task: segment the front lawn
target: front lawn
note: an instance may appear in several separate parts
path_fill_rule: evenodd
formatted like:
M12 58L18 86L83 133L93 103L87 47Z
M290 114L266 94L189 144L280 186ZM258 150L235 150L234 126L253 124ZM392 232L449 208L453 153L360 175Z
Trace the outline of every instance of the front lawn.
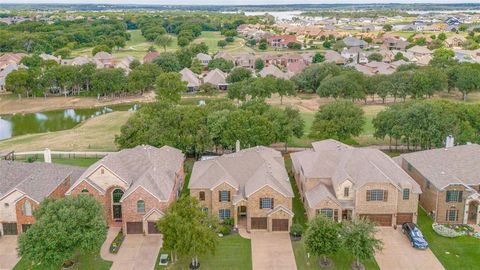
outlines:
M199 261L202 269L217 269L240 270L245 270L252 269L251 248L251 240L243 238L237 234L226 236L227 237L220 238L215 254L204 255L199 257ZM160 256L157 257L157 270L161 269L176 270L188 269L188 266L191 261L191 258L183 257L177 262L166 267L162 266L158 266L158 261ZM163 253L168 253L168 252L161 250L159 255Z
M77 261L71 270L89 270L93 269L98 270L107 270L111 268L112 262L108 261L104 261L100 256L98 252L93 254L83 254L79 256L76 260ZM12 270L56 270L61 269L61 266L53 267L47 267L39 265L33 266L32 267L31 262L23 258L22 258Z
M435 233L432 228L432 220L421 207L418 211L418 220L417 222L429 245L432 251L446 269L478 269L478 258L480 258L480 239L468 236L464 236L456 238L446 238Z
M292 241L292 245L295 257L297 269L302 270L314 270L321 269L319 266L319 257L315 256L311 256L310 258L307 258L307 253L302 239L301 241ZM341 250L334 255L328 257L333 260L334 266L329 270L336 269L350 269L350 267L355 258L349 254L345 251ZM365 266L367 270L374 269L380 269L374 258L373 259L362 262Z

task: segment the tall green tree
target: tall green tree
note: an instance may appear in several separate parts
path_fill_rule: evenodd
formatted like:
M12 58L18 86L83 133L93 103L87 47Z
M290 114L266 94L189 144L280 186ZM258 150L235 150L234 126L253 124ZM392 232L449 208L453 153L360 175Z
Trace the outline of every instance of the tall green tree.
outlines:
M181 96L181 92L185 91L187 87L187 83L181 80L180 74L175 72L168 72L166 73L162 73L157 77L156 82L156 92L158 100L168 101L176 103L180 102Z
M157 226L163 235L163 248L172 252L174 263L177 261L178 257L189 256L192 260L192 265L196 267L199 263L198 256L210 253L214 253L218 243L218 237L215 231L219 221L210 217L207 212L202 211L199 203L195 198L188 196L183 196L178 201L173 203L167 210L164 216L157 222Z
M63 263L73 259L75 254L80 253L86 253L99 252L101 246L106 239L107 225L104 216L104 210L102 206L94 197L86 195L62 198L60 199L47 199L42 202L39 207L34 213L36 221L29 230L19 236L19 255L37 265L42 265L46 267L58 268Z
M320 256L320 266L325 267L331 266L331 260L330 262L326 256L335 254L341 247L340 228L339 224L333 221L332 218L328 218L322 214L318 214L315 218L310 221L304 236L306 241L304 243L307 251L313 255Z
M341 233L343 241L343 246L349 253L353 255L356 259L355 263L356 269L365 269L361 267L361 261L373 258L376 251L382 250L382 242L375 237L376 230L373 224L363 219L357 219L353 222L348 222L344 223Z
M167 34L165 34L158 36L155 40L155 44L163 48L164 50L164 52L166 52L166 48L172 44L173 40L171 36Z
M154 64L158 65L163 72L179 72L182 68L182 66L179 61L176 54L175 53L165 52L166 53L162 53L153 60Z
M349 139L353 136L358 136L363 131L363 127L365 122L364 113L362 109L351 102L345 101L338 101L320 107L319 111L316 114L310 132L310 137L314 139L329 139L331 138L345 141Z
M469 93L474 92L480 90L480 69L471 67L470 65L462 65L455 69L456 76L454 84L457 89L463 94L463 100L467 102L467 97Z

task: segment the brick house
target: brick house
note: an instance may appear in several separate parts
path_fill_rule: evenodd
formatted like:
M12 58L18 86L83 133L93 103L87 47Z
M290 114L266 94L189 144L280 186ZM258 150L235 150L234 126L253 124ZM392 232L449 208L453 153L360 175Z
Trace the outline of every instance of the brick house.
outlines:
M289 43L299 43L296 36L294 35L278 35L276 36L272 36L267 39L267 42L269 46L276 48L287 48Z
M233 218L235 226L245 226L247 230L289 231L293 218L292 205L293 192L284 163L284 160L280 152L266 147L259 146L252 148L246 149L211 159L199 161L194 164L189 186L191 196L198 199L204 210L222 219Z
M479 208L480 200L480 145L476 144L472 144L440 149L435 149L405 154L403 154L395 159L402 167L420 186L422 190L422 194L419 200L421 205L426 211L432 215L437 223L452 224L480 224Z
M80 176L85 169L83 168L40 162L30 163L0 160L0 235L16 235L24 232L36 221L33 216L33 212L45 198L58 198L63 197L73 181Z
M108 155L91 166L84 172L66 193L68 195L88 194L93 196L104 205L107 222L110 227L122 227L125 234L150 234L159 233L155 227L155 222L162 217L165 210L178 196L183 184L184 176L183 165L185 157L180 150L167 146L159 148L142 145L131 149L127 149Z
M421 192L417 183L407 174L390 158L378 149L354 148L334 140L325 140L312 143L313 149L294 153L291 154L294 175L309 219L320 213L337 221L348 220L358 217L367 218L381 226L390 226L407 222L416 222L417 216L418 197Z

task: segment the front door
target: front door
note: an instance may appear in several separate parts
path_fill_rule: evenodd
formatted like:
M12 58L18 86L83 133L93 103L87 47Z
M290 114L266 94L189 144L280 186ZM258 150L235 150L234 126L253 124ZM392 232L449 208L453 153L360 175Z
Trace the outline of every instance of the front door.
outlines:
M468 215L468 224L476 224L477 222L478 207L478 203L476 202L472 202L469 204Z
M113 219L116 220L121 220L122 218L122 210L121 205L113 205Z
M352 212L352 210L343 210L342 213L342 220L351 220Z

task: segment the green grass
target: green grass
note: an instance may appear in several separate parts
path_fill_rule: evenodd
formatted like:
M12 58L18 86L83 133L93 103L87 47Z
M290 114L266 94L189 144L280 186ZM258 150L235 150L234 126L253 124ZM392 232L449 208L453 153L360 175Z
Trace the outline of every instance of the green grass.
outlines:
M478 258L480 258L480 239L468 236L464 236L456 238L449 238L443 237L435 233L432 228L432 220L421 207L418 211L418 220L417 222L432 251L446 269L460 269L465 270L472 269L478 269Z
M74 158L70 159L66 158L53 158L52 161L54 163L60 164L77 166L82 167L88 167L90 166L99 160L99 158Z
M183 187L181 194L181 196L188 196L190 195L190 191L188 187L193 167L193 165L195 161L195 159L190 158L185 160L184 167L185 179Z
M292 201L294 215L293 219L293 223L297 223L302 225L305 229L306 228L306 224L308 220L307 218L305 209L302 201L301 200L300 193L293 175L292 170L292 161L289 154L286 158L285 161L285 165L288 172L290 181L294 194L293 203Z
M318 256L310 256L310 258L307 258L307 252L306 252L303 239L300 241L292 241L292 245L298 270L314 270L321 269L318 264L319 260ZM355 258L346 252L347 251L342 250L333 255L328 256L334 263L333 267L328 269L336 269L340 270L349 269L351 265ZM369 260L361 262L365 265L367 270L376 269L380 269L378 265L374 259Z
M311 112L301 112L300 115L303 120L305 124L304 131L304 135L300 138L298 138L294 137L290 143L289 142L288 146L293 147L310 147L310 145L313 140L309 138L309 135L314 118L315 113Z
M237 234L226 236L227 237L220 238L215 254L204 255L199 257L199 261L202 269L217 269L240 270L245 270L252 269L251 248L251 240L243 238ZM181 270L188 269L188 266L191 261L191 258L185 257L180 258L178 262L170 265L166 267L162 266L158 266L158 261L160 256L158 256L156 269ZM164 251L160 251L159 255L162 253L169 253Z
M93 269L98 270L107 270L111 268L112 262L102 260L100 257L99 252L92 254L83 254L79 256L75 259L76 262L72 269L75 270L89 270ZM23 258L22 258L12 270L56 270L61 269L61 266L50 267L46 267L43 265L34 265L33 267L31 262Z

